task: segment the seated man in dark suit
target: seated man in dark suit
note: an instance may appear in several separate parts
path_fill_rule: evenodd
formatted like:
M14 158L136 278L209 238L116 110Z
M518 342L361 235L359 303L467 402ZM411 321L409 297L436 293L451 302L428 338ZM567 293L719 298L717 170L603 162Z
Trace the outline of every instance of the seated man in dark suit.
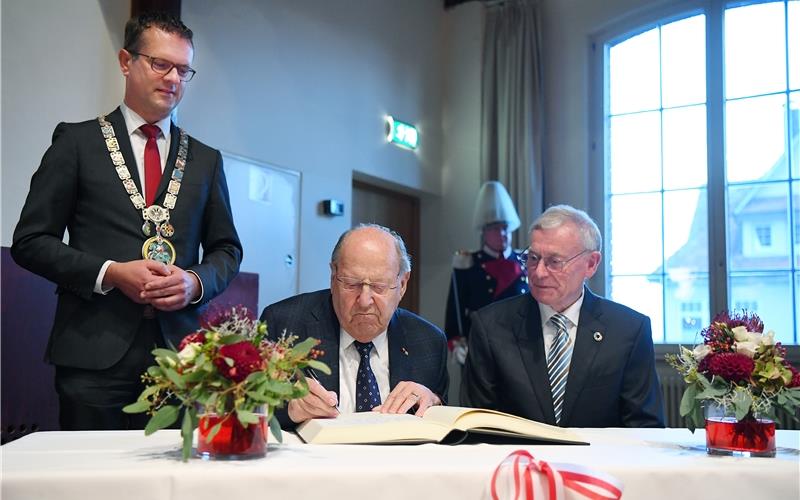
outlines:
M460 396L463 405L495 409L550 424L566 427L664 427L664 418L660 389L655 368L654 352L649 318L627 307L594 295L583 283L597 271L601 258L601 237L597 226L586 213L565 205L550 207L532 225L529 248L525 255L531 293L491 304L473 314L469 343Z
M398 308L410 275L410 260L402 239L394 232L378 225L363 225L343 233L332 252L330 289L299 295L268 306L260 316L267 324L270 337L274 339L284 332L298 336L299 341L311 336L321 341L317 348L323 352L318 359L331 367L332 375L317 373L318 381L309 378L310 393L304 398L292 401L277 414L282 426L288 428L312 418L335 417L338 413L376 410L386 413L404 413L412 409L420 416L431 406L442 404L447 391L448 379L446 368L447 349L445 336L440 329L411 312Z

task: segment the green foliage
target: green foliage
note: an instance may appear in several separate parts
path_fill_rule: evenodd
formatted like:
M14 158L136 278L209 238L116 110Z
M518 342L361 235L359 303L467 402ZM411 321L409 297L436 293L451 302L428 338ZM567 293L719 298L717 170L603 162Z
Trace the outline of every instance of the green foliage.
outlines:
M272 415L269 421L269 427L271 432L277 439L279 443L282 443L282 434L279 421L275 415Z
M280 427L274 414L274 409L283 406L287 401L305 396L309 392L304 370L309 367L327 374L331 373L329 367L315 359L317 340L309 338L293 346L296 337L283 335L276 340L268 340L266 324L248 318L244 310L234 309L219 324L189 335L181 345L184 349L154 349L156 365L149 367L142 377L146 387L137 400L122 409L128 413L148 413L151 417L145 428L146 436L175 424L182 413L181 431L183 460L187 460L191 453L193 432L203 414L234 415L243 426L256 424L260 421L257 412L266 410L272 433L282 442ZM209 443L220 430L221 422L210 429L207 439ZM249 343L253 347L236 350L239 343ZM246 372L247 376L242 380L234 374ZM258 354L253 360L253 352Z
M758 316L744 312L738 314L720 313L710 326L701 332L704 342L692 350L681 346L678 353L665 355L665 360L682 375L687 386L680 403L680 413L685 419L691 431L704 425L703 407L719 407L724 414L733 416L739 420L752 417L766 417L776 419L777 410L782 409L794 417L800 404L800 387L792 387L794 373L784 358L785 349L775 342L773 332L763 333L763 324ZM741 366L753 366L749 376L741 376Z
M145 428L145 435L149 435L157 431L170 426L177 421L179 413L179 407L177 406L168 405L159 408L148 422Z

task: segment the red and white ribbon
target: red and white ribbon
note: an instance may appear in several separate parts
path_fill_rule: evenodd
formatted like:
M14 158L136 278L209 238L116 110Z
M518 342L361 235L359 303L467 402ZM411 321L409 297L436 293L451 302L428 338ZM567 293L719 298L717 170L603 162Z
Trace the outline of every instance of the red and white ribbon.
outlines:
M491 494L493 500L512 498L507 494L500 496L498 484L506 474L510 465L512 472L512 481L515 500L523 493L525 500L547 499L552 500L566 500L569 492L571 498L585 498L591 500L621 499L623 487L622 483L609 475L596 472L577 464L551 464L543 460L537 460L526 450L518 450L508 455L496 468L491 479ZM539 475L545 476L542 481ZM543 485L546 485L546 495Z

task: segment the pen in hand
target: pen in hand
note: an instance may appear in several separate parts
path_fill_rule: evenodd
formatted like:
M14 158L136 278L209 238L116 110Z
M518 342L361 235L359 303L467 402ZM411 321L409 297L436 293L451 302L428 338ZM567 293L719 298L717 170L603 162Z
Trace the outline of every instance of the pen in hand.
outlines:
M305 368L304 367L303 371L307 377L312 379L322 386L317 376L315 371L310 366ZM338 404L331 405L331 406L336 409L337 412L341 412L339 410Z

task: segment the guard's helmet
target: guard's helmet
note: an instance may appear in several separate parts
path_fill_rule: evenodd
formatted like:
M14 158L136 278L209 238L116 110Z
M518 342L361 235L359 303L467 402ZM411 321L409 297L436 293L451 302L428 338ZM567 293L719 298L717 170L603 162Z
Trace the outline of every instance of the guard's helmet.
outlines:
M508 231L511 232L519 228L520 224L519 216L505 187L499 181L488 181L482 185L478 195L473 217L473 223L476 230L481 231L486 225L499 222L505 222L508 226Z

